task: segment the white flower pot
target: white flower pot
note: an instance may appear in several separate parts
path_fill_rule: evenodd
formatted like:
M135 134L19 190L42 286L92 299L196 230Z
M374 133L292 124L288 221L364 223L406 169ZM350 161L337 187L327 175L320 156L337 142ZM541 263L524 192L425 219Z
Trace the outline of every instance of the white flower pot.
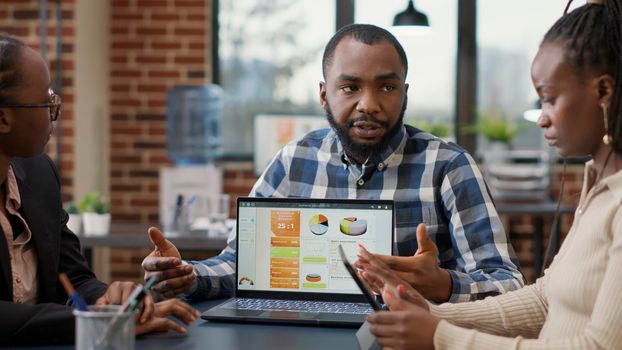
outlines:
M109 213L105 214L99 214L90 212L88 213L84 213L82 214L84 233L85 236L101 236L109 234L111 217Z
M79 214L69 214L69 218L67 223L67 227L74 233L79 236L82 232L82 216Z

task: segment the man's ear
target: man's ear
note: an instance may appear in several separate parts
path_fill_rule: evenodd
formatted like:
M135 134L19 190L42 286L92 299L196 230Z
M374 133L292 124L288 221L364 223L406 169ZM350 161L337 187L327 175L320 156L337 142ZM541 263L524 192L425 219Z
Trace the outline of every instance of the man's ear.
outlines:
M326 83L324 82L320 82L319 85L319 89L320 101L322 108L326 110L327 101L326 98Z
M0 109L0 134L4 134L10 132L11 130L11 117L2 109Z
M405 92L407 95L408 91L410 85L407 83L405 83Z
M613 95L614 90L615 82L614 78L609 74L605 74L595 78L596 80L596 85L598 92L599 105L605 105L608 107L610 106Z

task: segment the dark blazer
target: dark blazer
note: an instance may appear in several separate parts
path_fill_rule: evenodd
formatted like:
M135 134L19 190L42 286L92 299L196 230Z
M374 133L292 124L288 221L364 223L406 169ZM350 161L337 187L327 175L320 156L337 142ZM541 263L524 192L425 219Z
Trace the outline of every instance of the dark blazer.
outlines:
M80 250L79 240L67 227L68 215L62 208L59 176L55 165L48 156L43 155L34 158L13 160L12 165L16 177L21 198L21 206L20 211L30 228L37 256L38 292L38 304L33 306L13 303L12 276L7 244L4 234L0 235L0 345L66 342L73 342L75 324L71 307L67 306L67 296L58 279L59 272L65 272L80 295L90 304L106 292L106 285L96 279Z

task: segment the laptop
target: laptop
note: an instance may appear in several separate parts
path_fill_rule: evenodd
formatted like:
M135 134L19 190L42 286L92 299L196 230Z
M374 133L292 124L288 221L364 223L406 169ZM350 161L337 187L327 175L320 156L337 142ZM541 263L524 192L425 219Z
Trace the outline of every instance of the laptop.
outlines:
M237 253L235 297L204 312L201 317L206 320L221 321L259 322L358 327L364 322L365 316L373 311L363 294L342 263L337 247L342 246L347 257L353 261L357 259L358 244L362 244L370 251L388 255L392 255L394 231L394 202L390 200L362 200L283 198L254 198L240 197L237 203Z

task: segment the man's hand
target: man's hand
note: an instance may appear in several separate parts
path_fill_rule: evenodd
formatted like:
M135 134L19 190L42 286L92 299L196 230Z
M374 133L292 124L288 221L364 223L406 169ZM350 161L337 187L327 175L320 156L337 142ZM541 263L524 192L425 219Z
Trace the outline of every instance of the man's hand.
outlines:
M145 280L153 276L157 276L159 282L153 286L151 290L163 298L172 298L190 288L195 281L196 276L191 265L182 265L181 255L178 250L171 242L167 240L159 229L152 227L148 230L149 237L154 246L154 250L143 260L142 267L145 272L144 276Z
M118 281L110 284L104 295L96 300L96 305L122 305L130 295L137 285L135 282L118 282ZM147 294L139 306L139 313L138 318L140 322L144 322L148 319L151 318L154 311L154 302L151 296Z
M444 302L448 301L451 294L451 275L445 270L440 268L437 255L437 248L427 235L425 224L419 224L416 231L418 248L414 256L406 257L373 254L373 256L384 263L397 274L399 278L407 282L419 291L425 298L438 302ZM358 260L354 265L358 268L365 270L365 266L367 262L364 257Z
M169 299L155 304L155 308L151 318L143 322L136 323L136 334L138 335L153 332L163 332L170 329L182 333L187 333L187 330L177 323L166 317L172 316L178 319L187 325L189 325L193 322L200 316L200 312L178 299Z

